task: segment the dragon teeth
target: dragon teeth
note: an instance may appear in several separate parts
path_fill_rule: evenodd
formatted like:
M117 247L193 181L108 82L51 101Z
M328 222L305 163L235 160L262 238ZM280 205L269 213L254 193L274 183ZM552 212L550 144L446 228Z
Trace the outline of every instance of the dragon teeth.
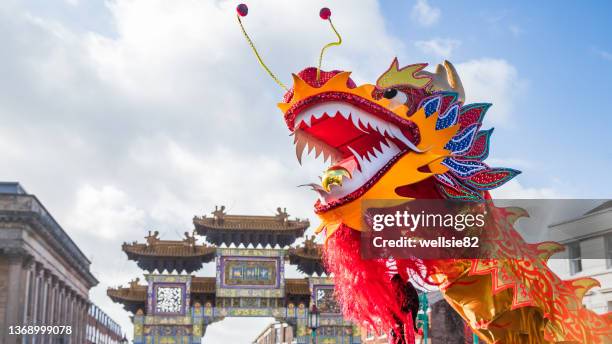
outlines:
M370 133L375 131L381 135L383 139L361 154L349 146L346 147L352 154L358 165L353 172L353 177L349 179L340 187L332 188L329 194L320 191L322 187L314 188L319 194L321 201L325 203L330 199L337 199L354 191L366 182L392 158L402 151L393 140L398 140L414 151L419 151L416 147L403 133L397 126L360 110L356 107L341 103L325 103L309 108L307 116L304 112L296 117L296 128L294 132L294 141L297 159L301 164L304 151L308 148L308 155L314 151L315 159L321 156L325 164L329 161L335 163L345 158L337 149L311 135L305 130L298 129L303 126L312 127L313 119L332 118L339 116L352 123L355 128L365 133Z
M304 150L306 146L307 145L305 140L296 140L296 156L299 163L302 164L302 158Z

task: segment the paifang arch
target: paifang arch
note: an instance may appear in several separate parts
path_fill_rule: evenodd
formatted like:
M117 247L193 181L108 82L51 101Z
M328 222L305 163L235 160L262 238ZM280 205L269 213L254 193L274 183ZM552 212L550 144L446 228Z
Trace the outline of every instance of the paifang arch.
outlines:
M195 229L191 234L187 232L183 240L161 240L157 231L145 236L146 243L124 243L122 248L130 260L134 260L140 268L148 272L146 281L132 280L126 287L108 288L107 295L115 302L122 303L125 309L133 314L134 344L180 343L185 344L201 343L208 326L227 317L272 317L293 327L294 343L311 343L311 332L307 320L312 304L319 310L319 326L316 332L317 343L360 343L360 328L343 318L333 296L333 280L326 276L321 261L321 247L314 242L314 237L307 238L301 246L293 245L296 239L303 236L309 225L308 220L290 219L285 209L278 208L274 216L229 215L225 213L225 207L216 207L211 216L193 217ZM203 265L214 261L216 265L216 276L198 276L197 272ZM302 278L285 278L285 263L294 265L306 276ZM197 244L196 235L205 236L206 244Z

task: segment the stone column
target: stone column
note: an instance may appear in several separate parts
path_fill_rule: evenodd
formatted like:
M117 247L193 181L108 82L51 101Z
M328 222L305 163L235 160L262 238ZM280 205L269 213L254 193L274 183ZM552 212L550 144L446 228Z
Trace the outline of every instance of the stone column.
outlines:
M34 263L32 268L30 272L31 280L31 285L29 289L29 299L28 306L25 311L28 312L28 325L39 325L40 323L38 319L40 287L41 282L40 275L40 270L42 269L42 265L39 263ZM32 343L39 343L41 336L33 336L31 342Z
M60 303L58 321L57 325L64 326L68 325L67 320L68 315L67 312L68 291L67 287L63 282L62 285L60 296ZM65 341L62 343L66 343L69 337L65 335L61 335L57 338L61 338Z
M56 299L54 315L54 324L56 325L60 325L62 320L62 308L64 297L63 293L64 291L64 283L60 281L59 280L56 295Z
M44 312L44 302L46 286L44 271L40 263L36 263L36 264L32 273L34 283L33 287L32 302L29 309L30 313L30 323L33 325L44 325L44 321L41 316ZM42 342L42 335L35 335L32 339L32 343L35 344Z
M82 338L82 331L83 327L82 320L82 313L83 311L82 300L80 296L77 296L76 303L76 313L77 311L76 318L75 340L76 343L84 343L84 341Z
M45 281L45 290L46 298L45 296L44 315L44 325L53 325L54 317L53 318L54 309L54 305L56 298L56 290L57 278L47 271ZM45 335L41 337L40 343L51 343L52 337L53 336Z
M71 305L72 291L66 287L65 308L65 317L64 321L62 325L65 326L72 326L71 317ZM71 337L73 336L69 335L65 335L64 338L65 338L65 342L69 344L72 344Z
M37 325L45 326L50 324L50 316L49 307L51 306L52 292L52 274L50 270L45 269L41 271L39 281L39 301L37 301L38 309L37 314ZM50 336L45 334L38 337L35 343L43 343L50 342L51 340Z
M28 266L30 258L24 250L19 249L13 250L5 250L8 260L9 265L8 270L8 285L7 287L8 295L6 307L5 322L0 330L0 342L7 344L16 344L22 342L22 336L16 335L9 335L9 326L23 325L24 311L23 305L26 293L24 288L26 279L27 270L24 269L24 265Z
M78 317L79 311L78 302L78 298L77 294L74 292L72 293L71 302L71 317L72 335L70 336L72 344L73 343L79 344L78 340L77 340L79 328L78 330Z
M24 271L26 275L26 279L24 287L25 297L23 305L24 312L22 322L24 324L29 324L30 319L29 318L30 313L29 312L29 308L31 301L31 296L32 276L31 269L33 264L29 264L26 266L24 265Z
M48 282L47 291L47 296L46 309L45 320L46 324L50 325L52 320L53 305L54 299L55 282L55 278L54 277L50 275L51 276L48 276L47 284Z
M84 300L83 303L83 342L85 342L88 338L89 317L89 304L87 300Z
M46 325L47 317L47 303L49 296L49 274L40 266L36 277L38 281L38 285L36 289L36 300L34 314L34 322L39 325Z

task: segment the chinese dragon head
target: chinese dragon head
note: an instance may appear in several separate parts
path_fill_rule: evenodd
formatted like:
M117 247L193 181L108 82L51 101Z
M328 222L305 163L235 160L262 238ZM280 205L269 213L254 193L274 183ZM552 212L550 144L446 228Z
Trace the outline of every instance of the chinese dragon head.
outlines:
M416 259L396 259L392 262L394 274L390 274L390 261L383 259L364 260L359 253L359 233L362 229L361 204L366 199L386 200L391 205L415 199L450 199L478 202L490 199L489 190L499 187L520 173L515 169L490 167L484 162L488 155L492 129L482 130L483 118L491 104L465 104L464 88L453 65L446 60L432 72L425 71L426 63L401 66L396 58L373 84L358 85L350 76L351 72L339 70L322 71L321 60L325 49L342 41L331 21L331 11L321 9L320 17L329 22L339 41L324 46L317 67L308 67L294 74L292 87L286 88L263 62L241 23L248 10L244 4L238 7L238 22L263 68L287 91L278 106L288 129L293 136L298 162L305 151L330 163L317 183L308 184L316 193L315 212L322 222L316 233L325 233L324 261L336 280L336 294L346 316L393 334L390 340L400 343L414 342L413 319L415 308L402 306L403 291L397 285L397 274L407 285L410 271L428 275L423 277L438 287L447 301L481 339L488 343L612 343L610 316L597 315L582 306L581 297L598 282L589 278L563 281L546 266L547 259L562 247L554 243L527 244L512 227L512 223L525 214L519 209L496 209L498 220L511 226L500 226L498 239L521 251L523 258L517 259L510 251L499 259L420 260Z

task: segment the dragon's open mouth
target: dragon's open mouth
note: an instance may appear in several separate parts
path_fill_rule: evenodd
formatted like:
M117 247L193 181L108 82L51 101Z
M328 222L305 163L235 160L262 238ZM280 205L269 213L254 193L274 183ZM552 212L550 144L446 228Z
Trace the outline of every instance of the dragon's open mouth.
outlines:
M322 212L353 200L369 189L393 164L398 158L411 151L417 151L418 135L414 126L406 126L403 130L396 122L398 117L390 111L378 106L374 107L366 103L348 102L339 94L335 97L327 97L326 101L312 102L299 108L299 112L288 111L294 115L292 120L297 157L300 162L305 149L316 158L322 158L325 162L329 161L330 165L320 177L320 183L305 184L312 187L319 195L319 200L316 205L316 211Z

